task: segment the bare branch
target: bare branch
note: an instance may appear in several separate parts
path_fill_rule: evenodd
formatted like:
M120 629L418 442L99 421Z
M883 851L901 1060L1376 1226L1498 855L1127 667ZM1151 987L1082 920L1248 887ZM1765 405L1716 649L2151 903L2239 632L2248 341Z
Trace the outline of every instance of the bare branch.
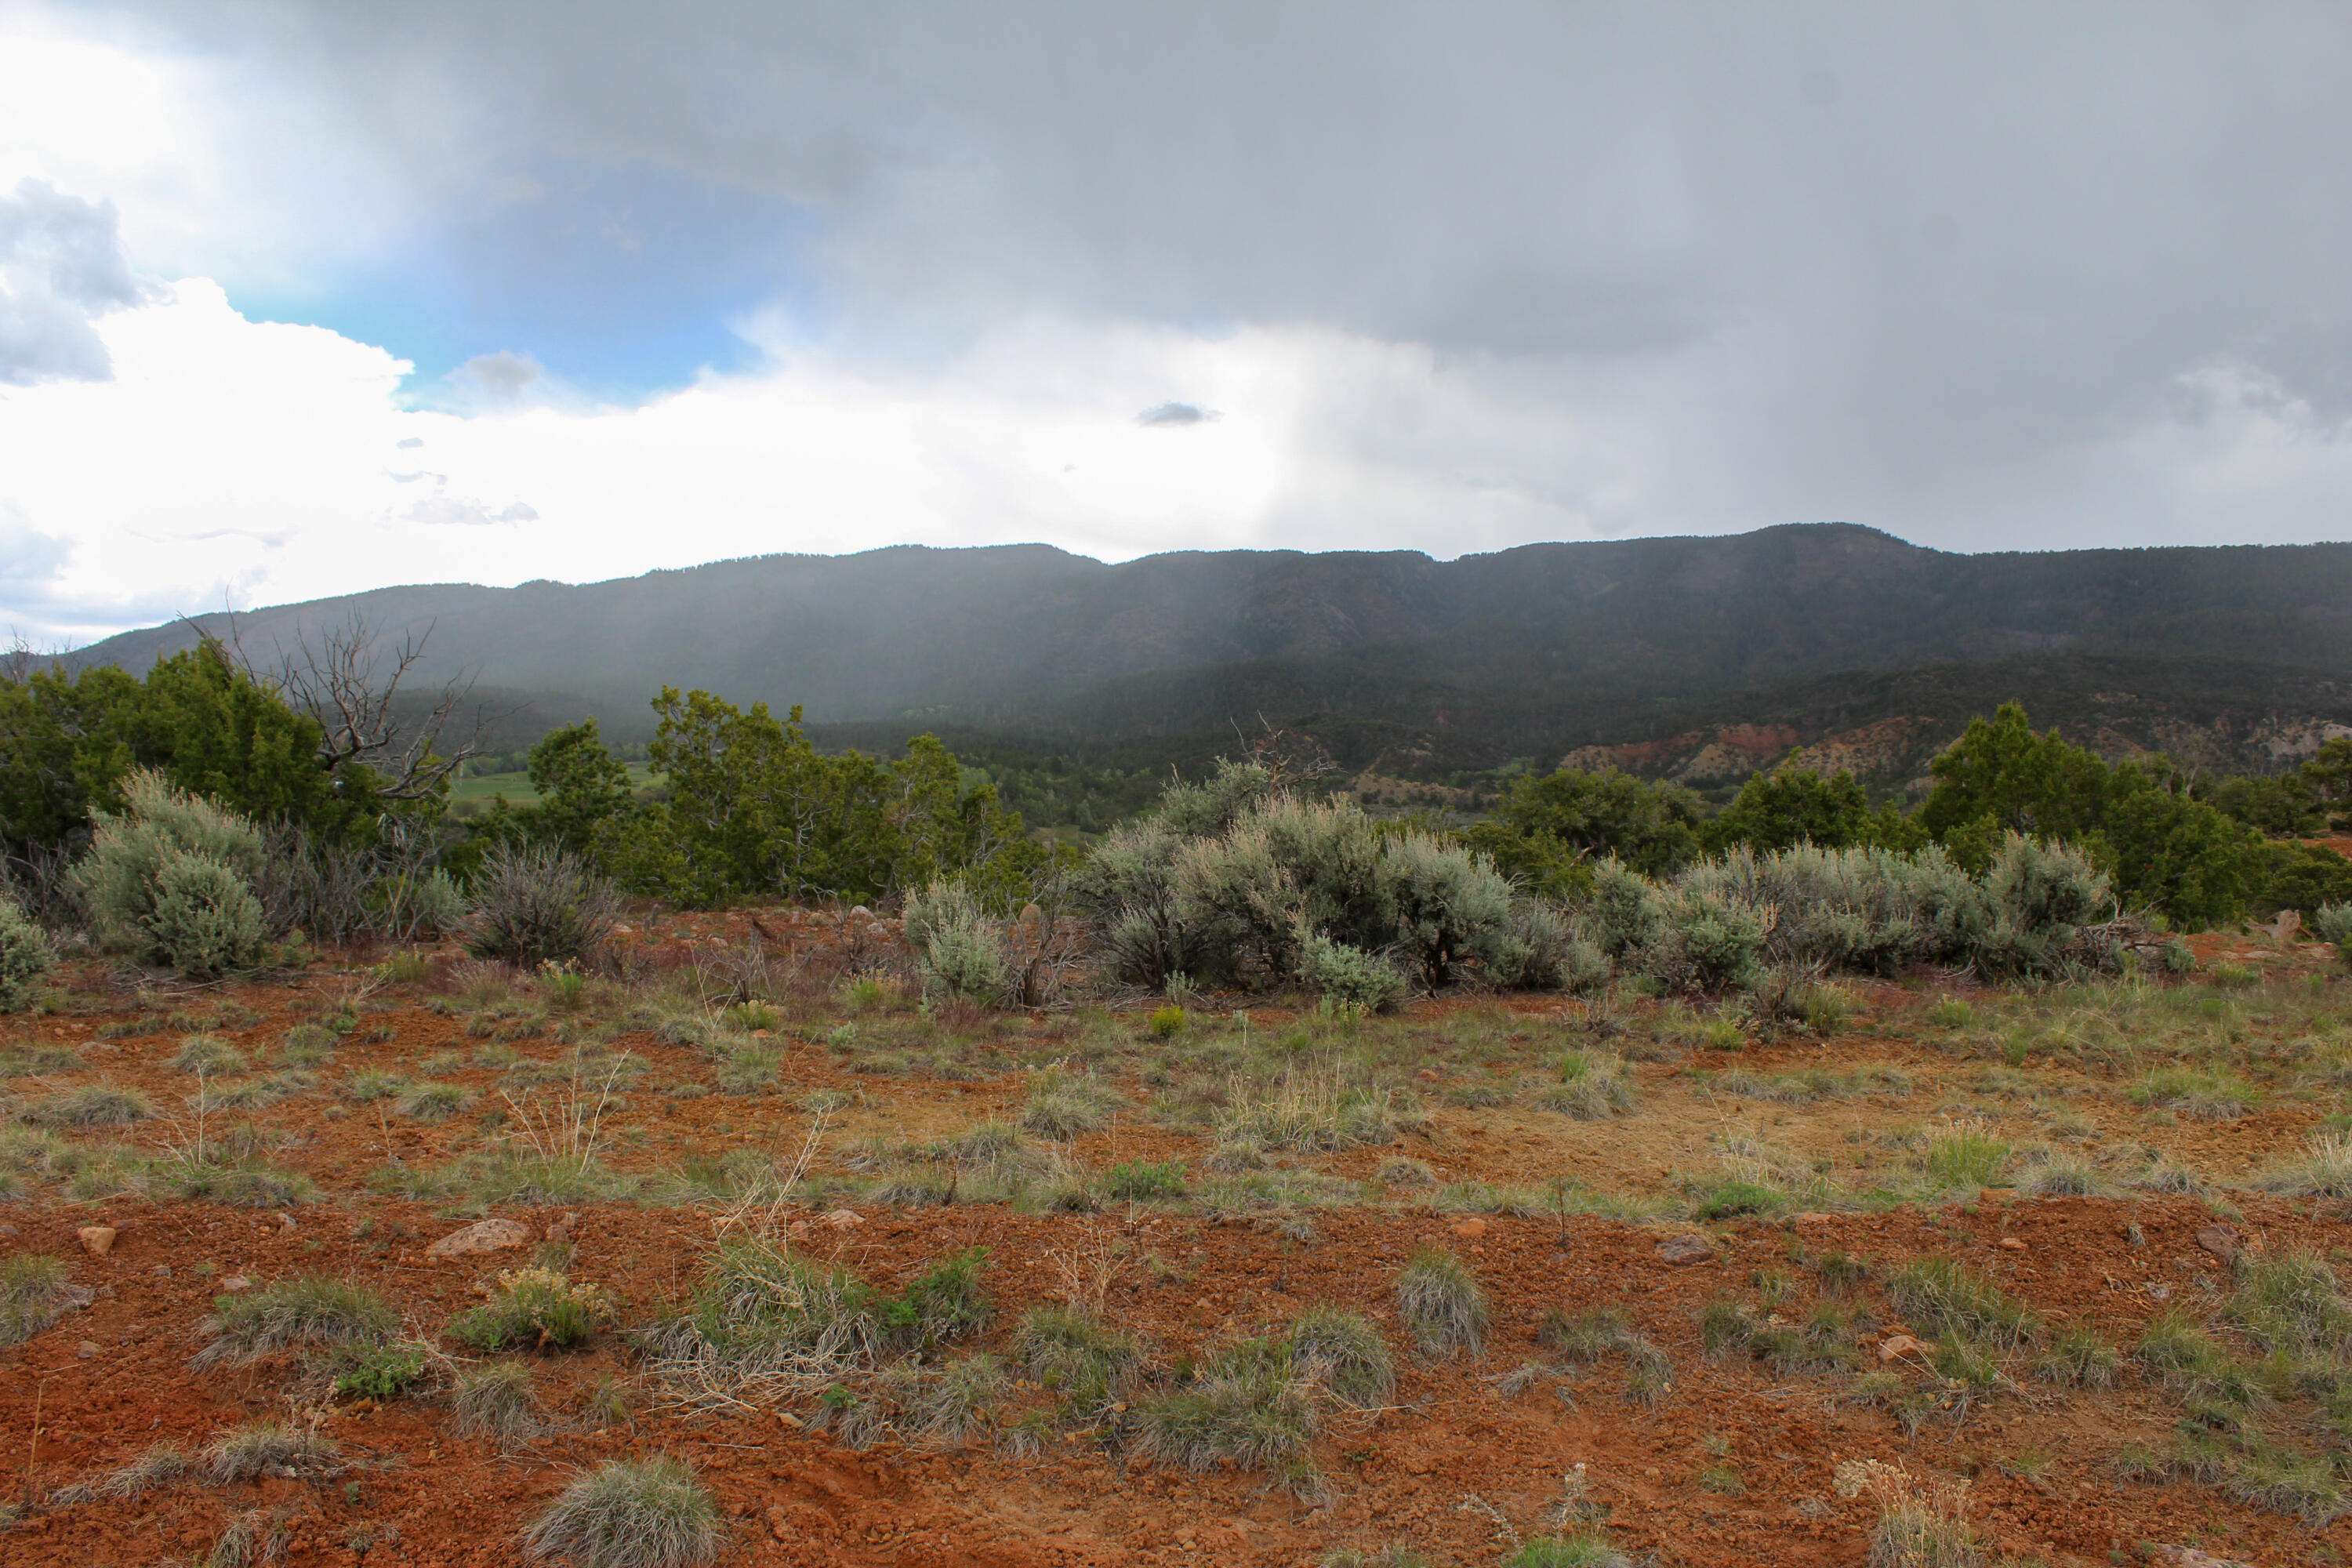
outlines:
M422 632L404 632L395 646L383 643L379 628L354 611L343 624L316 633L298 629L292 648L276 643L276 664L267 674L256 668L237 638L232 616L230 641L202 632L250 676L273 689L289 706L314 718L323 729L317 759L325 772L367 764L384 781L378 791L383 799L404 802L430 796L470 758L480 753L492 716L477 711L469 736L443 752L445 733L475 685L475 678L462 670L445 685L421 720L404 720L398 700L404 681L423 658L436 622L427 624Z

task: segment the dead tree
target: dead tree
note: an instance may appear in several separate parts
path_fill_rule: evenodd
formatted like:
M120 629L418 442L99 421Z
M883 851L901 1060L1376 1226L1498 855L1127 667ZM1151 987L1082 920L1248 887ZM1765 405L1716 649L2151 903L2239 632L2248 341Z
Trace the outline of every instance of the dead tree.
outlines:
M429 621L422 632L404 631L396 645L384 643L381 629L354 611L344 623L315 632L298 627L291 648L273 639L274 663L258 668L245 647L232 615L227 639L201 627L198 633L250 678L274 690L289 706L315 719L321 728L317 762L330 773L355 765L370 766L379 776L378 795L388 802L411 801L431 796L472 757L478 754L491 719L477 710L470 735L444 752L441 748L459 709L472 691L476 679L462 669L445 684L421 719L404 719L397 705L403 684L422 659L436 624Z

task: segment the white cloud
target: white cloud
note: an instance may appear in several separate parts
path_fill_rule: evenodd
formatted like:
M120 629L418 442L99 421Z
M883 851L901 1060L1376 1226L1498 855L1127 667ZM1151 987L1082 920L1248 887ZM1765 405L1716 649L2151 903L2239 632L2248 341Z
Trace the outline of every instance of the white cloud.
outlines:
M98 322L115 378L0 390L0 617L43 640L88 636L173 614L294 600L416 581L593 580L751 553L1041 541L1110 560L1172 548L1424 549L1444 556L1542 540L1702 530L1867 510L1801 506L1797 484L1761 515L1700 479L1685 456L1708 432L1667 429L1663 411L1690 405L1706 359L1633 369L1563 392L1516 362L1455 357L1328 329L1258 329L1210 336L1163 328L1028 321L1003 328L943 364L886 368L772 342L761 372L718 376L636 407L518 402L459 411L415 409L402 400L403 361L322 329L247 321L199 279ZM2352 488L2352 440L2327 416L2247 366L2216 363L2181 374L2171 405L2029 479L1988 476L1979 496L2007 500L1998 532L1969 513L1969 496L1907 532L1973 546L2032 547L2081 495L2133 498L2135 532L2085 542L2228 542L2252 521L2273 537L2317 537L2308 519ZM1192 424L1139 423L1136 413L1176 405L1219 413Z

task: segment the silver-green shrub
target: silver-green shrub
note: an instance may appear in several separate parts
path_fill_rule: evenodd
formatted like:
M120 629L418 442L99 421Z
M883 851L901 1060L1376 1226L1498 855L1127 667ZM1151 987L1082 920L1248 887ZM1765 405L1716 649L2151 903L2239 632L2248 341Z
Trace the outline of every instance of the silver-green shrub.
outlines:
M147 921L151 957L168 963L185 975L210 975L251 966L262 956L266 939L262 906L242 877L223 863L197 853L166 857L156 878L154 905Z
M1523 901L1486 856L1421 833L1409 833L1388 839L1381 863L1401 950L1417 967L1423 984L1433 989L1447 984L1460 962L1475 958L1497 983L1517 985L1524 980L1534 952L1514 910Z
M45 932L10 899L0 897L0 1013L16 1012L29 1006L38 994L40 984L54 965L54 954Z
M1986 921L1970 943L1972 961L1980 973L1990 976L2056 973L2073 963L2112 968L2116 954L2095 942L2084 930L2113 911L2110 879L2080 849L2013 833L2008 835L1982 879Z
M1583 931L1606 957L1614 961L1655 943L1665 926L1665 903L1659 888L1611 856L1594 864L1591 886L1580 909L1580 922Z
M1190 840L1162 820L1150 819L1116 827L1071 879L1072 899L1097 936L1108 971L1119 981L1160 992L1178 975L1199 983L1227 978L1238 932L1180 895L1177 860Z
M2336 945L2339 957L2352 965L2352 902L2321 907L2313 915L2312 931L2320 940Z
M1018 978L1007 949L1002 922L987 913L963 880L941 879L907 898L903 926L927 999L959 998L997 1005L1015 998Z
M248 819L205 797L178 789L157 773L141 770L125 783L125 813L95 813L93 843L73 875L102 942L130 949L144 962L165 963L190 974L212 973L250 963L258 957L267 934L263 909L252 888L266 861L263 835Z
M1403 973L1387 958L1318 934L1307 936L1300 949L1300 975L1307 985L1320 996L1375 1012L1393 1006L1406 996L1411 987Z
M1661 923L1652 942L1631 955L1633 965L1674 990L1696 992L1750 986L1762 973L1761 953L1773 928L1773 912L1738 897L1675 886L1661 899Z

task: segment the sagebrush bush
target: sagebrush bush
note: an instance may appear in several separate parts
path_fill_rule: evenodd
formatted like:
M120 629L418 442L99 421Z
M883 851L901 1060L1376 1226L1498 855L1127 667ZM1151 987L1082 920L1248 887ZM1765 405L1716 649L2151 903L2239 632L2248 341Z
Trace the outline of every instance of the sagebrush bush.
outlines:
M2341 960L2352 965L2352 902L2321 907L2314 914L2311 930L2318 940L2335 944Z
M1760 954L1773 926L1775 912L1737 897L1703 889L1676 886L1661 898L1655 935L1632 957L1634 965L1674 991L1706 992L1752 985L1761 973Z
M0 1013L18 1012L31 1005L38 997L41 984L55 964L54 952L45 933L12 899L0 895Z
M577 857L556 847L492 848L475 877L466 914L459 927L460 939L474 955L521 964L593 963L601 954L624 908L618 893Z
M1171 980L1217 981L1231 973L1234 934L1214 917L1205 918L1179 894L1176 860L1188 840L1162 820L1152 819L1117 826L1073 876L1073 897L1093 931L1112 978L1162 993Z
M100 940L130 950L143 962L168 964L188 974L210 974L250 964L258 958L268 933L262 904L252 889L267 859L263 834L250 821L210 800L175 788L156 773L140 771L126 779L124 814L95 813L92 845L73 873L77 888L90 910Z
M1433 989L1446 985L1463 960L1476 960L1490 977L1508 985L1519 984L1534 953L1514 913L1521 900L1487 857L1418 832L1391 837L1384 844L1381 870L1392 902L1398 950L1417 968L1423 984Z
M1371 1011L1384 1011L1401 1002L1410 990L1408 980L1389 962L1381 956L1318 934L1308 937L1300 951L1299 973L1304 984L1321 996Z
M2075 963L2112 968L2116 955L2084 946L2084 929L2112 911L2111 879L2081 849L2011 832L1996 853L1983 878L1986 921L1971 941L1971 958L1979 973L1990 977L2054 973Z
M904 929L927 999L966 999L993 1005L1018 999L1018 978L1005 942L1002 921L987 914L962 879L940 879L908 897L906 903Z
M523 1534L525 1549L533 1559L559 1558L583 1568L687 1568L715 1557L725 1537L719 1504L685 1463L667 1455L638 1461L610 1460L572 1482Z

